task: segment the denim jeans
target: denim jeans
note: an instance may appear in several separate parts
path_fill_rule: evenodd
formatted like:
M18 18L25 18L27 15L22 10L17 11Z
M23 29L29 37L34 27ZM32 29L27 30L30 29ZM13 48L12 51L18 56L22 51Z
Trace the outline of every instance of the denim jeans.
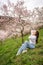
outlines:
M35 45L33 44L31 44L27 41L25 41L19 49L17 53L18 54L22 53L22 51L28 49L26 48L31 48L31 49L35 48Z

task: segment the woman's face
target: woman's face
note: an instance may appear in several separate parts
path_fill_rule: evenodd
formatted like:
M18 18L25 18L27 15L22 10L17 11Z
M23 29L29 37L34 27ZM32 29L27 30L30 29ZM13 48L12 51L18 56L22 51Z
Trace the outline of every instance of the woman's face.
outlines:
M31 30L31 35L36 35L36 30Z

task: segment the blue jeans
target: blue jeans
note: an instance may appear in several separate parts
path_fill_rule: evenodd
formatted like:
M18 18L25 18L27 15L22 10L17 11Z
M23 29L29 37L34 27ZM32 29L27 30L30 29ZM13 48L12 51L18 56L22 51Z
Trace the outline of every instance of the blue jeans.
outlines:
M18 54L22 53L23 50L26 50L26 48L31 48L31 49L35 48L35 45L33 44L31 44L27 41L25 41L19 49L17 53Z

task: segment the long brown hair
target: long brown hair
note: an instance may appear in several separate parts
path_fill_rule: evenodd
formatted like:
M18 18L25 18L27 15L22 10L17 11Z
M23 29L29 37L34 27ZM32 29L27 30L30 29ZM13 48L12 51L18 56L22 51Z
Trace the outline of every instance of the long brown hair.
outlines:
M36 31L36 43L38 43L39 33L39 31Z

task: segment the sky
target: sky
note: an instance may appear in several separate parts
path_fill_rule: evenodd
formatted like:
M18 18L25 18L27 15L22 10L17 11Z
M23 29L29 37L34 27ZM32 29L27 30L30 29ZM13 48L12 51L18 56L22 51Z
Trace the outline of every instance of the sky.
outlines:
M24 6L26 6L28 10L31 10L35 8L36 7L43 7L43 0L24 0L25 2ZM0 8L3 4L7 4L7 0L0 0ZM16 5L17 0L9 0L12 2L10 3L15 3Z
M25 0L25 5L27 5L27 8L31 10L32 9L36 7L42 7L43 5L43 0Z

